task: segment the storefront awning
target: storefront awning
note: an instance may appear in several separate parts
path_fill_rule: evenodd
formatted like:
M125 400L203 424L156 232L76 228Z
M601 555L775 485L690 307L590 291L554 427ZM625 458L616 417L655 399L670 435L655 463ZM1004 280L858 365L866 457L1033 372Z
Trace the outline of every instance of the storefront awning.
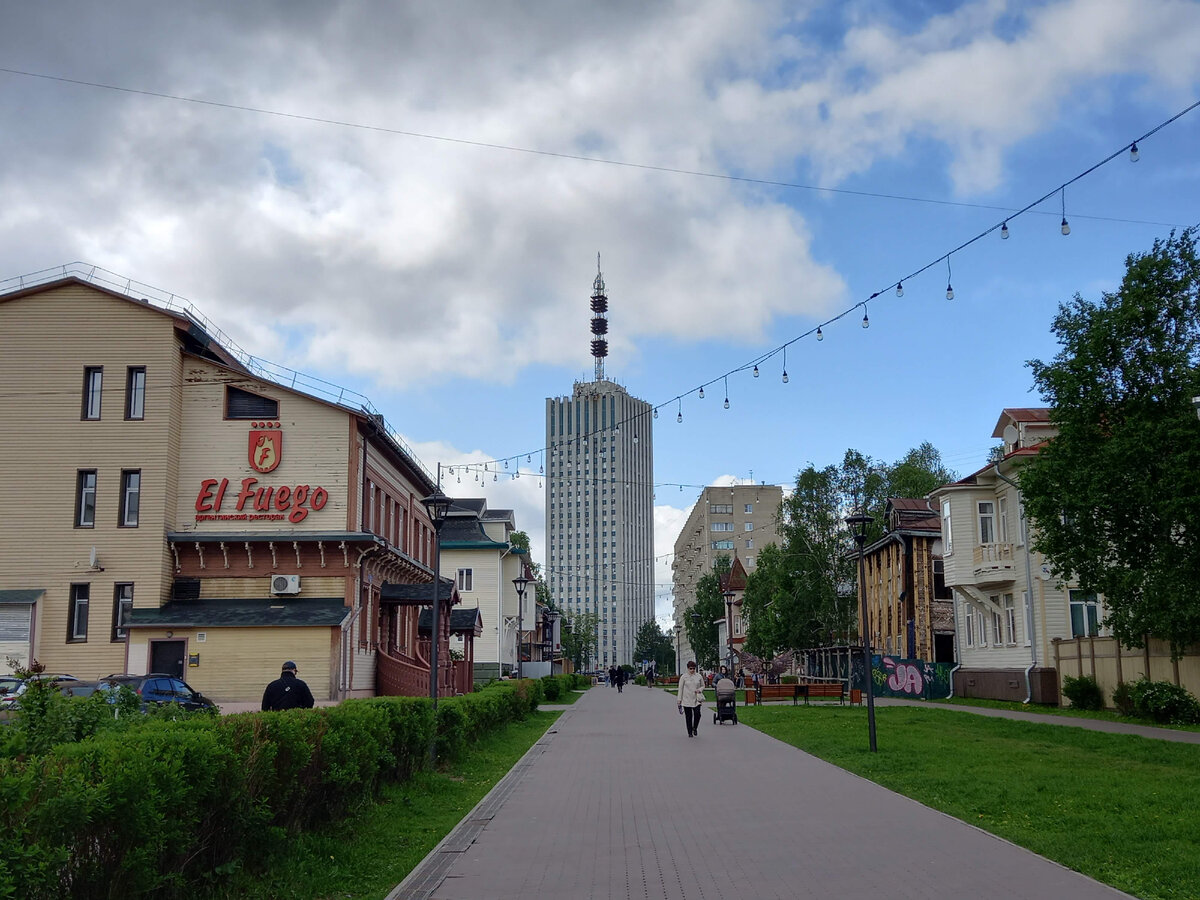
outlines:
M14 605L33 604L43 597L45 593L44 589L9 589L7 590L0 590L0 604L10 604Z
M219 599L172 601L158 608L133 608L125 625L129 628L301 627L335 627L343 625L351 613L343 598L272 598L266 599Z

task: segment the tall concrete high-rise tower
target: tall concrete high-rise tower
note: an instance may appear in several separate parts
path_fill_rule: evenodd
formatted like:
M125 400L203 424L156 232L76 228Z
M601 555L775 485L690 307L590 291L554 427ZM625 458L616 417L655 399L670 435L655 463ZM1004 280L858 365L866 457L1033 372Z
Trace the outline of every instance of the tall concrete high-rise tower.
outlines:
M628 394L623 387L605 378L604 360L607 355L607 298L599 261L591 299L591 350L595 366L595 380L575 383L572 395L546 399L547 480L546 489L547 581L555 601L573 621L580 612L597 614L597 652L589 662L589 668L638 662L632 659L637 630L654 617L653 450L651 405Z

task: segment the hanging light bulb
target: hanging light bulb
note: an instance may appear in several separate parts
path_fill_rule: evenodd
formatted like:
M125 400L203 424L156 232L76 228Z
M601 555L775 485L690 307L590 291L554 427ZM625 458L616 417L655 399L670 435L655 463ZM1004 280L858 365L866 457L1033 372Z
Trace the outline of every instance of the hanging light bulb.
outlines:
M620 433L620 427L619 423L618 423L614 425L614 434L619 435Z
M504 461L504 468L507 469L509 468L509 462L506 458Z
M456 476L457 482L457 483L461 484L461 476Z
M656 408L654 409L653 410L653 418L656 419L659 417L658 414L658 409Z
M869 328L869 320L867 312L864 306L864 316L862 320L862 326L864 329Z
M1069 224L1065 216L1062 218L1060 230L1062 235L1066 236L1070 234L1071 229Z
M1000 232L1001 239L1005 240L1009 239L1010 234L1006 220L1002 225Z
M539 474L544 474L544 468L542 464L539 464Z
M781 382L785 384L789 382L789 378L788 374L786 370L783 370Z
M527 460L526 458L527 463L531 463L531 455L527 454Z
M680 401L677 417L677 423L681 424L683 420L681 408L681 403Z
M700 399L704 399L705 395L704 389L702 385L699 390L698 396Z
M639 443L639 438L637 434L636 433L633 437L633 444L636 445Z
M823 341L824 336L822 330L819 325L816 332L816 339L819 341Z
M947 300L954 300L954 292L951 284L948 281L946 292L946 296Z
M897 297L903 297L904 293L904 289L902 281L897 283L896 292L895 292Z
M757 365L756 364L753 368L753 377L757 378L761 376L760 375L759 370Z
M1136 141L1131 144L1129 157L1130 161L1135 163L1139 161L1140 156L1138 147Z
M946 292L946 296L947 300L954 300L954 292L951 284L952 278L950 259L949 254L947 257L948 280Z
M1062 218L1060 230L1062 235L1066 236L1070 234L1070 228L1065 213L1065 188L1060 189L1060 196L1062 203Z
M730 402L728 396L728 381L726 376L724 380L725 390L724 408L729 410L730 406Z
M789 379L786 367L786 346L785 344L782 354L782 374L781 379L784 384L788 383Z

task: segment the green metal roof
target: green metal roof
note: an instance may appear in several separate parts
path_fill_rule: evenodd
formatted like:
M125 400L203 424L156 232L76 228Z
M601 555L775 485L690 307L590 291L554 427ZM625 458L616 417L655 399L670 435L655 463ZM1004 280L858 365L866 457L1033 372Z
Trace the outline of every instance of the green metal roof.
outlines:
M0 604L10 604L17 605L34 603L42 597L45 593L44 589L9 589L7 590L0 590Z
M171 601L158 608L133 608L127 623L130 628L241 627L329 627L340 626L351 613L343 598L288 598L275 597L267 599L222 599Z

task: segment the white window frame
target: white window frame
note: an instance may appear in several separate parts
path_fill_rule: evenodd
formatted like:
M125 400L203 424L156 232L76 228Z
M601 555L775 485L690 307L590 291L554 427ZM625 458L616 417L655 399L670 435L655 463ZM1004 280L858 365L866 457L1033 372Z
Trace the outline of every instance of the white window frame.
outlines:
M998 538L1001 543L1009 543L1008 514L1008 503L1007 496L1000 496L997 501L997 512Z
M1068 589L1068 624L1071 629L1072 638L1077 637L1099 636L1101 632L1102 609L1098 595L1079 589ZM1085 633L1081 635L1075 633L1074 618L1073 612L1076 606L1081 606ZM1088 607L1094 608L1096 629L1094 636L1088 630ZM1080 599L1075 599L1078 594Z
M461 593L473 591L473 568L467 567L457 569L456 582L457 590Z
M744 522L744 532L754 532L754 524L751 522Z
M1006 643L1011 646L1015 646L1018 642L1017 635L1017 627L1015 601L1013 593L1007 593L1003 595L1003 606L1005 614L1005 622L1007 641Z
M998 647L1004 645L1003 622L1001 614L993 610L991 613L992 627L992 645Z
M95 528L98 485L98 472L94 469L84 469L77 472L75 527L82 528Z
M138 527L140 510L140 500L141 470L122 470L121 477L121 494L119 527Z
M79 643L86 642L88 637L88 626L90 599L90 583L75 583L70 585L69 604L69 626L68 643Z
M1031 619L1032 613L1029 591L1022 591L1024 631L1024 646L1031 646L1032 623Z
M942 535L944 547L944 558L952 555L953 544L952 543L952 510L950 498L942 498Z
M976 502L979 541L981 545L996 543L995 502L991 500L981 500ZM989 507L987 512L983 509Z
M133 607L133 583L115 583L114 588L114 618L111 638L112 642L121 642L127 640L127 630L125 626Z
M103 366L85 366L81 419L88 421L95 421L101 419L102 412Z
M129 366L127 370L126 389L125 420L143 420L145 416L146 376L146 366Z
M744 506L744 511L747 515L753 513L753 503L745 503Z
M964 628L963 632L966 639L966 647L974 647L974 618L972 605L968 602L964 602L963 606L964 612Z

